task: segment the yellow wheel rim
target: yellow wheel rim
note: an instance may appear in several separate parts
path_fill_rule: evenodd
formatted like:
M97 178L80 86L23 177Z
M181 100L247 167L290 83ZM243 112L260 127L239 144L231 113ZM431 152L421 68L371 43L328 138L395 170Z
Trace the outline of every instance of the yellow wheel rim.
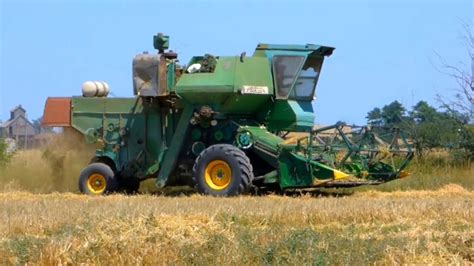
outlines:
M95 194L101 194L105 191L107 184L106 177L100 174L94 173L95 174L90 175L87 181L87 186L89 190L90 191Z
M232 180L232 173L231 168L227 162L220 160L215 160L210 162L207 166L205 170L205 180L207 185L214 190L222 190L228 187Z

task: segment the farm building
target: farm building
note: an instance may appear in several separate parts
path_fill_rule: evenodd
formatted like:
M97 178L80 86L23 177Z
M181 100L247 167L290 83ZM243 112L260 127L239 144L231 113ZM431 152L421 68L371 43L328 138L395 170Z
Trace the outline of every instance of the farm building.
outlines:
M35 135L37 134L36 130L33 124L27 118L26 114L26 110L20 105L10 111L10 119L2 124L0 124L0 137L8 138L13 139L16 141L18 147L23 148L27 148L31 146Z

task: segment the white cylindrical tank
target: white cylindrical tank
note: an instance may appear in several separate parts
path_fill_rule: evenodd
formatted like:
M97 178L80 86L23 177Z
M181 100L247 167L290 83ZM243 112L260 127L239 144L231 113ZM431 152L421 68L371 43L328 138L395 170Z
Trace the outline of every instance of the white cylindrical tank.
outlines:
M106 82L102 81L87 81L83 83L82 88L82 93L84 97L105 97L109 94L110 90L109 86Z

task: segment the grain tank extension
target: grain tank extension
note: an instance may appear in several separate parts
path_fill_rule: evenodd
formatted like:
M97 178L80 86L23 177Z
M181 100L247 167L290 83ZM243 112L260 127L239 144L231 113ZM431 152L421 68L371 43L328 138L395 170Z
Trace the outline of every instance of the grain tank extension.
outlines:
M193 57L186 66L179 66L176 53L168 51L169 37L158 33L153 40L157 54L142 53L133 59L133 98L108 98L109 86L103 82L85 82L82 97L47 98L43 122L45 126L70 127L84 135L85 142L96 144L97 149L90 165L85 166L79 178L79 188L83 193L96 195L117 191L137 191L140 181L155 177L157 187L186 184L196 187L199 193L226 196L242 194L252 189L278 190L323 187L342 187L379 184L406 176L404 169L413 156L413 152L403 133L396 129L347 126L343 123L321 128L314 128L315 119L312 102L324 59L333 53L334 48L312 44L292 45L259 44L252 56L216 56L209 54Z

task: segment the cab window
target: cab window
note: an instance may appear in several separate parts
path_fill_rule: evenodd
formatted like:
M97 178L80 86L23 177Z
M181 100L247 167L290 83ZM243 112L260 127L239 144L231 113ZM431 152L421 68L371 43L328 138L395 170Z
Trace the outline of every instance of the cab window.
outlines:
M323 60L323 58L319 57L309 57L306 61L295 83L295 85L289 96L290 99L299 100L312 100L314 96L315 87L316 87Z
M291 89L300 70L304 60L304 56L273 56L273 71L275 78L275 82L277 89L277 99L286 99L290 93Z

